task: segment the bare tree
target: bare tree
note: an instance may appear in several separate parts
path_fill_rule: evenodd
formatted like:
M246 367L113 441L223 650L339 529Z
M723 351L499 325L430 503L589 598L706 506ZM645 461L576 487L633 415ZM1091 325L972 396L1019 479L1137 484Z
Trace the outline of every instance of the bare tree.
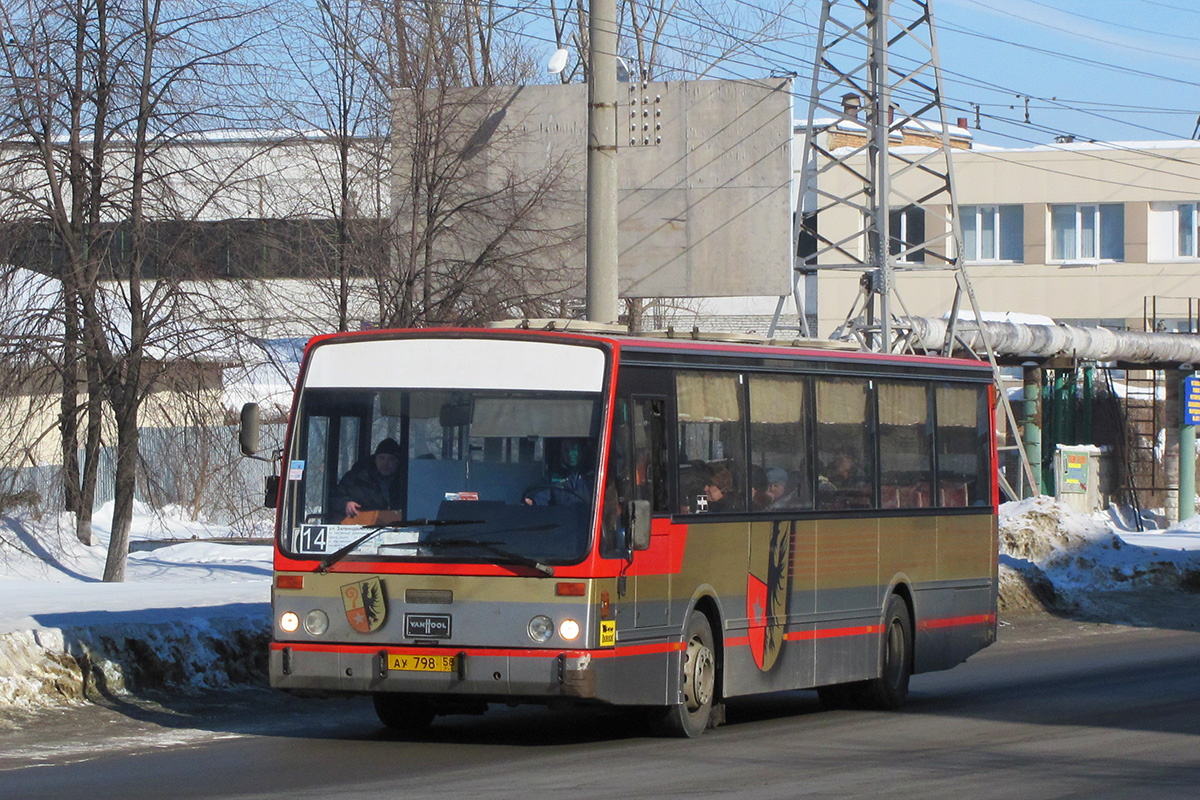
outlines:
M3 60L3 124L5 188L4 206L11 234L18 224L61 257L43 267L61 280L62 292L57 311L59 325L51 345L41 350L45 363L55 365L60 382L60 422L65 508L76 513L77 537L86 544L91 542L91 511L102 413L98 402L88 402L80 409L78 388L85 374L90 390L98 390L98 364L84 360L83 323L80 313L82 297L94 288L95 267L109 232L101 230L102 205L95 196L104 167L102 137L87 136L106 126L111 86L108 80L110 39L106 25L88 26L89 15L107 19L106 5L72 1L41 3L30 1L0 8L0 56ZM78 457L81 412L87 414L85 464L81 474ZM10 253L20 237L9 237Z
M87 376L87 464L91 465L102 435L101 399L111 416L116 454L115 509L104 578L119 581L124 575L136 481L139 412L163 364L193 356L202 338L180 326L178 281L162 276L144 283L169 245L159 240L164 218L176 218L184 207L194 216L205 206L208 174L187 157L189 136L219 120L226 124L237 119L237 58L250 38L239 25L248 12L233 6L212 7L200 1L126 0L27 0L0 10L0 49L6 171L20 173L25 180L11 185L8 210L40 222L51 238L50 258L36 266L62 279L61 340L62 411L60 417L68 486L90 494L88 466L82 479L71 462L78 444L76 394L81 371ZM67 499L82 520L91 512L91 496L72 497L69 487Z
M561 285L549 280L535 255L578 234L562 229L547 207L562 166L551 163L535 174L521 174L513 167L505 170L494 148L483 158L477 139L490 121L489 99L466 88L523 82L537 76L535 56L519 37L504 32L519 19L521 9L494 2L441 3L388 0L324 0L287 35L304 45L292 50L291 64L308 93L289 107L296 128L312 130L313 164L322 174L324 213L334 222L333 239L300 254L303 271L336 306L338 327L345 330L355 312L365 324L388 326L463 323L491 318L520 306L536 306Z
M566 200L559 196L564 184L564 159L554 158L537 170L521 170L518 155L522 143L506 123L508 107L520 90L458 90L427 87L402 93L396 103L397 123L392 135L393 157L394 258L386 271L372 276L382 326L477 324L516 312L537 316L570 285L558 272L547 267L577 239L581 231L561 221Z

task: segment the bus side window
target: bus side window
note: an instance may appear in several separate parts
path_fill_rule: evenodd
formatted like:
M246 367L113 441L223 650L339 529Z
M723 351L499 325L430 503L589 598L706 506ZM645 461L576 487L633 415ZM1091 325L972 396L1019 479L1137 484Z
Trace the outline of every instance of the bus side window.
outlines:
M745 430L740 401L740 377L737 373L681 370L676 373L676 395L678 419L680 513L744 512L746 508L745 481Z
M816 382L816 440L819 473L817 499L818 510L870 509L875 506L874 495L875 468L872 445L873 420L870 385L866 379L823 377Z
M808 378L796 376L753 375L749 378L751 457L751 509L759 511L800 510L812 508L812 467L809 457L808 408L811 404L807 399Z
M991 496L991 478L988 410L986 389L974 386L958 386L943 384L936 387L937 429L937 492L933 504L942 507L956 507L988 504Z
M933 473L932 423L927 385L922 383L880 380L878 384L880 481L881 485L881 506L885 508L923 508L932 505L931 492Z

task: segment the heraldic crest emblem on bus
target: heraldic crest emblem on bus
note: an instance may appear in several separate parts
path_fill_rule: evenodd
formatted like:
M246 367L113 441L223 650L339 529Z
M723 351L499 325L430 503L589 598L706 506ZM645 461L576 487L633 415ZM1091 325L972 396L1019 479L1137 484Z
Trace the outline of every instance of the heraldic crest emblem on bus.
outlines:
M386 619L386 605L382 584L378 576L342 586L341 591L347 619L352 628L361 633L370 633L380 628Z

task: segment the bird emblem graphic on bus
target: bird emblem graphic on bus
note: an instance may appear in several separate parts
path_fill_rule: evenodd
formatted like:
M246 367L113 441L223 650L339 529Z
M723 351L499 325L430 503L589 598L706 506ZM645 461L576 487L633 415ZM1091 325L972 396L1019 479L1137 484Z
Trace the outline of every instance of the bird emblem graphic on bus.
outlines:
M369 633L381 628L386 617L386 605L382 583L377 576L368 579L341 586L341 592L348 622L353 629L361 633Z
M748 574L747 591L747 614L750 624L750 647L755 664L763 671L769 671L775 664L783 643L784 626L787 616L788 597L790 592L791 564L795 522L775 522L772 527L765 575L756 575L753 570Z

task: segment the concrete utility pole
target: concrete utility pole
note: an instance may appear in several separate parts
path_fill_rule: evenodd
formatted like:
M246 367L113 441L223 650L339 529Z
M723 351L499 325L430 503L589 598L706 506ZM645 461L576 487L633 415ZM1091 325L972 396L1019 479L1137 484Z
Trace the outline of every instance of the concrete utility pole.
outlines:
M616 0L589 0L588 129L587 177L586 314L589 321L611 323L618 322L618 311L617 120L618 87L616 51Z

